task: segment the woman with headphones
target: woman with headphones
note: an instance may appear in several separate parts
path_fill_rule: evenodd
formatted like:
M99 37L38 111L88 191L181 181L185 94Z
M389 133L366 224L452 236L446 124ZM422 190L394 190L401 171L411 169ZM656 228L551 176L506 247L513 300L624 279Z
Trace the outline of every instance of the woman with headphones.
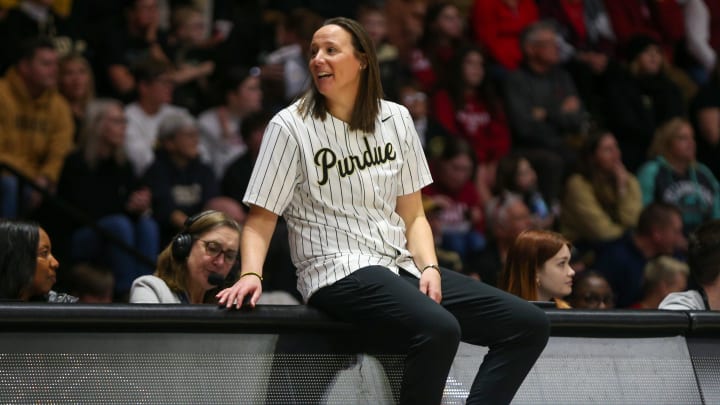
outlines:
M154 275L141 276L134 281L131 289L129 302L134 303L187 303L191 304L214 303L217 287L224 286L226 282L230 285L235 281L239 260L240 225L230 217L222 212L210 210L202 212L187 219L183 231L174 237L171 243L160 253Z

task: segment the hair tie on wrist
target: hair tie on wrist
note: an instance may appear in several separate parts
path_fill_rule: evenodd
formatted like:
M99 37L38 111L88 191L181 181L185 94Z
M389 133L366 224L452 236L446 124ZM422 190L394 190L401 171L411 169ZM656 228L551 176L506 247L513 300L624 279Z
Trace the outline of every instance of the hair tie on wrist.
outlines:
M251 275L258 277L261 280L259 281L263 281L263 277L259 274L255 272L245 272L247 273L242 273L238 279L238 280L246 276Z

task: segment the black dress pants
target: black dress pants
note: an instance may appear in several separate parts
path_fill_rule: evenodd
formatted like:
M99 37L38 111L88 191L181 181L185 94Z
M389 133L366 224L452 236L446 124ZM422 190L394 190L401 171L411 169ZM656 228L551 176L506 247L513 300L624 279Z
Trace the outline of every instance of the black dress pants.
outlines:
M400 392L400 404L440 404L445 383L460 341L489 347L489 351L485 357L474 380L466 404L508 404L546 345L549 334L549 323L544 312L529 302L451 270L442 269L442 300L439 305L420 292L418 279L401 269L399 277L386 268L379 266L369 266L357 271L331 285L318 290L307 303L340 320L351 322L381 338L402 339L407 348L403 380Z

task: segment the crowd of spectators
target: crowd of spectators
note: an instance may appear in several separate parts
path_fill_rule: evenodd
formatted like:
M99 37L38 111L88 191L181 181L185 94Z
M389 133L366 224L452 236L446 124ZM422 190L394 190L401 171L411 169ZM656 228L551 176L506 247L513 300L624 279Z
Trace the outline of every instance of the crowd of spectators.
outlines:
M187 219L206 209L218 209L242 225L247 209L241 202L265 128L273 114L302 95L310 83L307 55L312 34L327 17L340 15L355 18L364 25L376 46L385 97L409 108L436 181L422 192L442 264L496 286L511 276L501 276L516 237L528 229L552 230L562 235L558 246L568 246L577 282L573 294L557 290L552 297L580 307L657 307L663 295L688 288L688 268L683 269L688 237L700 224L720 217L720 62L720 0L455 0L251 1L213 0L4 0L0 4L0 161L34 183L33 188L9 171L1 171L0 217L34 219L53 236L60 287L107 291L108 274L114 279L113 294L101 294L106 300L125 301L134 278L153 273L158 254L185 225ZM298 297L281 220L269 256L265 290L282 289Z

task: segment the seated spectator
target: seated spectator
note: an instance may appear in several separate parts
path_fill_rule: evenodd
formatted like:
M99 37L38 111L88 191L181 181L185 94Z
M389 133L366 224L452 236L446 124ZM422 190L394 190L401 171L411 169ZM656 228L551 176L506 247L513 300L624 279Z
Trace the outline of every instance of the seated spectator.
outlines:
M66 100L70 107L75 125L74 143L79 141L79 134L89 102L93 100L95 96L93 73L87 60L79 54L68 54L61 59L59 65L59 72L58 89L60 93Z
M356 11L356 19L366 30L375 47L380 70L380 78L386 98L390 100L398 100L395 82L400 74L399 51L393 44L389 43L387 38L388 26L384 4L370 0L361 2Z
M168 39L167 57L174 68L171 76L175 86L173 97L176 104L189 110L194 114L198 114L207 104L210 90L209 79L215 70L215 64L212 59L212 50L206 47L205 23L203 14L200 10L189 6L179 6L172 11L171 22L171 29Z
M255 67L249 69L237 67L228 72L222 86L224 97L223 104L203 112L198 119L201 136L200 147L202 160L207 164L212 166L217 178L221 178L230 164L237 158L245 153L247 148L240 131L243 120L250 115L261 110L263 97L259 75L259 69Z
M592 270L585 270L580 272L574 277L572 294L568 298L569 304L575 309L610 309L614 308L614 299L612 290L606 279L600 274Z
M470 18L475 41L487 50L492 61L507 70L514 70L519 67L523 59L523 54L521 50L520 39L522 32L530 25L538 20L538 8L535 0L474 0Z
M474 153L468 144L461 140L452 138L448 138L442 153L433 164L433 175L435 182L422 190L424 196L431 199L441 207L442 236L442 245L445 249L457 252L464 259L470 254L484 247L482 202L472 179L476 167Z
M201 162L199 158L199 133L196 122L188 113L174 113L167 116L159 123L158 134L159 147L156 159L144 175L144 182L151 189L153 215L159 224L163 243L171 239L173 235L182 230L187 217L193 213L203 210L208 202L219 195L219 185L210 167Z
M605 110L604 87L607 79L616 68L615 37L603 0L538 0L541 19L551 20L557 24L559 34L564 41L561 47L561 58L565 63L565 67L572 77L584 106L595 120L605 122L604 116Z
M497 287L499 277L506 263L509 250L520 233L532 228L533 222L531 214L528 208L521 198L515 194L506 192L490 200L486 210L486 236L487 242L485 248L480 251L470 255L464 268L464 273L471 277L479 279L485 283Z
M309 51L313 33L322 25L323 19L318 14L303 8L294 10L278 25L276 37L279 47L266 55L264 59L265 64L261 68L263 81L268 85L267 98L267 104L271 110L280 109L300 96L307 90L311 80L307 62L310 58Z
M135 67L148 60L168 64L169 60L164 49L167 48L167 33L159 27L160 19L158 5L158 0L130 0L126 2L125 17L122 25L108 30L108 36L98 51L98 56L100 68L98 75L101 94L108 95L118 98L125 102L129 101L138 84L137 77L132 73Z
M44 229L33 223L1 220L0 225L0 300L39 301L62 303L69 303L76 302L78 298L65 294L59 294L51 289L56 281L59 263L52 254L50 238Z
M106 268L94 266L86 263L80 263L73 266L70 271L67 282L68 288L72 295L78 297L80 303L101 304L113 303L114 281L112 271Z
M592 245L616 239L635 226L642 207L642 197L639 184L635 176L627 171L621 160L621 153L616 140L612 133L601 130L593 134L585 141L579 161L579 171L567 180L561 213L561 233L577 244L583 243Z
M243 142L247 149L247 152L239 156L227 167L222 178L221 185L221 193L234 199L239 202L241 202L247 188L254 165L259 153L261 144L265 130L272 116L268 113L263 111L248 115L242 122L238 132L242 136ZM249 207L242 205L245 212L249 211Z
M54 190L65 157L72 147L72 140L74 129L71 113L67 103L56 90L58 55L49 41L42 39L34 39L23 42L19 60L0 81L0 162L11 166L33 181L38 186L50 192ZM4 171L0 176L0 217L12 218L24 213L18 210L31 211L41 203L41 195L34 191L20 190L18 179ZM17 206L19 196L22 196L23 206Z
M502 104L485 73L483 54L477 46L468 46L458 50L450 62L447 78L440 81L440 87L433 97L432 104L432 114L447 132L466 141L473 147L478 163L475 175L476 185L483 202L490 198L490 189L494 181L498 161L510 151L510 132Z
M506 264L498 284L500 288L528 301L539 301L554 302L557 308L570 308L569 304L562 299L572 293L573 278L575 272L570 265L571 254L570 250L571 244L561 235L550 231L534 230L528 230L520 234L508 251Z
M529 160L519 154L512 154L500 159L496 173L496 178L494 182L494 194L500 198L507 193L512 193L518 195L530 211L533 227L541 229L549 229L553 227L558 209L556 201L547 201L540 192L538 184L539 179L534 169Z
M165 63L148 60L141 64L133 71L137 86L137 100L127 105L125 111L128 122L125 140L125 146L128 157L136 175L141 177L154 160L154 149L156 145L159 122L169 115L174 115L186 112L184 108L171 105L173 89L173 84L171 76L171 66Z
M183 229L161 253L158 259L157 269L154 275L146 275L138 278L131 284L130 303L183 303L198 304L215 302L214 292L220 291L217 287L231 284L236 280L239 263L239 245L241 228L236 222L223 213L216 211L205 211L193 217L188 217Z
M678 1L663 1L649 0L621 1L605 0L605 6L617 39L617 45L620 50L632 47L631 43L636 36L641 35L652 38L657 42L668 61L673 61L674 51L684 38L685 28L682 11Z
M398 50L399 61L402 69L409 68L418 43L423 34L423 21L425 17L428 5L426 1L422 0L392 0L390 1L385 1L384 11L388 21L387 28L387 32L388 42L395 46Z
M554 21L557 25L559 33L572 49L575 57L583 62L589 62L588 56L606 56L614 54L615 42L615 35L611 24L603 0L576 1L572 0L537 0L540 18Z
M427 157L431 160L440 154L448 136L450 136L440 123L430 114L429 102L427 94L422 91L420 86L415 82L410 79L401 83L396 92L398 95L398 102L407 108L410 114L424 150Z
M411 53L408 67L413 78L421 87L424 92L430 94L434 91L438 83L438 79L448 74L448 68L456 50L462 46L465 42L463 21L457 6L448 0L429 3L424 18L422 36L419 40L417 46Z
M720 178L720 159L716 159L720 154L720 64L719 62L713 70L708 81L699 91L691 105L690 120L693 122L697 132L697 157L700 162L708 166L716 178ZM720 7L720 0L718 0L718 4ZM718 19L720 23L720 15Z
M644 269L649 260L659 255L673 255L684 251L686 244L682 231L682 222L679 209L673 205L657 202L647 206L641 211L636 229L617 240L604 244L597 248L593 268L603 275L611 285L616 302L615 306L619 308L626 308L639 301L642 297L642 289L644 274Z
M625 165L633 173L644 161L655 130L662 124L675 117L681 117L684 113L685 107L680 89L663 72L664 59L658 42L650 37L637 36L628 45L629 65L627 70L618 70L617 74L606 82L605 95L608 109L606 115L608 128L617 136Z
M69 52L84 52L87 47L85 41L79 38L76 28L68 19L55 12L52 7L53 0L21 0L17 2L17 6L7 10L0 21L0 38L4 38L0 44L0 73L13 64L22 52L20 48L23 41L40 38L47 38L51 43L54 49L62 55Z
M643 290L643 295L642 299L630 307L636 309L657 309L662 300L671 293L686 291L687 285L689 269L687 264L672 257L664 255L661 255L649 261L645 267L644 271Z
M685 45L689 60L685 67L692 78L701 85L706 83L718 60L716 49L720 49L720 0L679 0L678 2L682 7L685 20Z
M668 122L657 130L650 151L651 160L642 166L638 174L645 206L654 200L676 205L682 213L683 229L686 235L702 223L710 219L720 218L720 186L716 178L706 166L696 161L696 147L693 130L690 124L683 119L677 118Z
M688 255L688 262L690 269L690 275L699 287L690 291L670 293L660 304L658 309L687 310L720 310L720 266L717 265L720 261L720 221L712 220L700 226L689 238Z
M152 195L150 189L143 187L130 166L123 147L126 127L126 119L120 102L108 99L99 99L90 103L81 136L81 141L77 150L67 157L58 186L58 195L81 211L100 228L134 249L147 259L142 261L115 244L107 240L86 224L68 220L63 233L70 238L71 259L75 262L87 262L112 268L115 281L115 293L119 300L128 293L133 280L143 274L149 274L153 269L146 263L153 263L159 250L160 237L158 225L150 214Z
M211 210L189 217L181 232L177 234L166 248L160 254L155 274L140 277L133 282L130 297L130 303L191 304L217 303L215 295L222 287L230 286L237 279L239 266L240 226L226 214ZM291 305L299 303L286 293L264 293L257 303L264 304L280 304ZM256 277L251 272L247 276Z
M450 250L444 248L442 244L442 230L443 226L442 215L442 207L433 200L423 196L423 207L434 238L436 255L438 259L438 265L444 268L450 269L457 272L463 272L463 262L462 257L457 252Z
M507 105L508 120L513 131L513 148L526 156L539 173L543 173L548 179L546 184L541 183L543 195L551 200L559 197L565 170L574 164L576 157L575 149L571 146L573 139L577 139L582 133L586 118L586 114L578 96L575 86L570 76L560 65L560 57L558 45L558 36L553 25L549 23L541 22L529 26L522 36L521 43L525 62L519 69L509 74L506 81L505 94Z

